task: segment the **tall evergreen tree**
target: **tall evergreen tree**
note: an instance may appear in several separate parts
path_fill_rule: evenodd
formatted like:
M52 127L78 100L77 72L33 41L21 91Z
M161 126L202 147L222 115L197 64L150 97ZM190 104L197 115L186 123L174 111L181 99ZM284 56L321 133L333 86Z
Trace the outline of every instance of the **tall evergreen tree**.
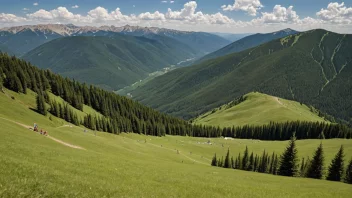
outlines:
M297 151L298 153L296 146L296 139L295 135L293 135L290 140L289 144L282 155L280 161L280 165L278 170L278 174L284 176L292 176L290 177L297 175L298 170L297 169Z
M243 170L247 170L248 168L249 163L248 165L249 157L248 148L246 145L246 148L244 152L244 154L242 160L242 168Z
M341 181L344 168L344 150L343 146L341 146L338 152L332 161L329 167L328 173L327 180L334 181Z
M41 92L39 92L36 97L36 101L37 109L38 112L43 115L47 115L47 110L45 105L45 101L43 96Z
M247 169L249 171L253 171L254 169L254 156L252 151L251 154L249 158L249 165Z
M301 177L305 177L304 171L305 169L305 159L303 158L302 157L300 171L300 175Z
M352 184L352 159L351 159L348 164L346 170L344 181L345 182L349 184Z
M230 156L229 149L229 147L225 158L224 164L224 168L231 168Z
M308 177L310 178L321 179L324 173L324 160L323 147L321 142L315 153L308 169L307 176Z
M213 166L217 166L217 162L218 162L216 157L216 153L215 153L212 159L211 165Z
M276 155L275 154L275 158L273 166L272 174L276 175L277 173L279 162L278 156Z

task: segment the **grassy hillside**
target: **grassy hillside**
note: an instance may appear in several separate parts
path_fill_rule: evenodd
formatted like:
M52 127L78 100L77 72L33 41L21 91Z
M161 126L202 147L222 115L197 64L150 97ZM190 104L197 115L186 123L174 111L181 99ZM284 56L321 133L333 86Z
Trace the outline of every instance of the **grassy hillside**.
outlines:
M247 36L236 41L226 46L203 57L195 62L196 63L200 63L204 61L208 60L227 55L233 53L238 52L252 48L258 46L262 44L276 39L285 37L289 35L297 34L298 32L294 30L290 29L287 29L272 33L262 34L256 34Z
M196 52L186 45L170 38L156 35L152 39L115 34L114 36L108 37L68 37L57 39L42 45L26 54L23 58L42 68L46 68L67 77L73 78L79 81L100 86L100 87L111 90L117 90L145 78L148 74L177 63L193 56Z
M317 115L318 114L312 112L308 106L294 101L282 99L280 98L256 92L247 94L244 97L246 100L234 106L230 103L219 107L199 116L193 120L193 123L197 124L227 127L249 125L255 125L257 126L269 124L271 122L304 121L319 122L324 122L325 120Z
M6 94L0 92L0 158L0 197L171 197L192 197L196 196L209 197L307 197L351 197L352 189L350 185L339 182L332 182L321 180L283 177L236 170L211 167L210 160L213 154L224 155L228 147L234 157L246 147L260 155L265 148L269 153L275 151L280 153L287 146L287 141L232 140L182 137L178 136L155 137L133 134L114 135L106 133L83 132L84 128L76 127L67 127L65 121L58 119L51 120L29 109L34 104L35 98L32 92L26 95L14 93L6 90ZM352 158L352 140L333 139L323 140L325 157L325 164L329 163L341 144L345 146L346 155L345 160ZM322 140L304 140L297 141L299 157L311 156L314 150ZM19 124L31 126L35 122L50 133L48 137L42 136ZM204 143L211 139L212 145ZM82 149L76 149L69 146L78 146Z
M197 116L243 95L255 91L283 98L302 102L315 107L333 116L347 120L352 119L352 92L352 84L350 76L352 75L352 54L350 53L352 44L352 35L337 34L323 30L313 30L273 41L251 49L204 62L200 64L172 71L149 82L132 92L135 99L158 110L189 119Z

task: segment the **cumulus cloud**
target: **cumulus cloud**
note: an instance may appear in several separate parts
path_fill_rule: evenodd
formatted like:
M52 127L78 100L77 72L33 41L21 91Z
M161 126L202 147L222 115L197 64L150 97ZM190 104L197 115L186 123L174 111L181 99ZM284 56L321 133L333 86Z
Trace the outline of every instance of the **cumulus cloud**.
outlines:
M26 11L30 10L28 8L23 8L22 10Z
M273 9L273 12L262 12L262 16L256 19L253 19L252 22L257 23L299 23L299 17L296 12L296 11L293 10L293 6L289 6L288 8L283 7L280 5L275 5Z
M36 2L32 4L35 6L37 6L40 5Z
M176 1L170 1L170 4L172 4Z
M352 31L352 7L346 7L344 3L330 3L326 8L322 9L316 13L316 17L308 17L301 19L295 10L293 6L286 7L279 5L275 5L271 12L258 12L263 6L259 0L235 0L233 5L227 6L223 6L223 10L242 10L247 12L251 15L261 15L249 21L241 21L235 20L221 13L207 13L197 10L198 5L196 1L190 1L184 4L183 8L176 10L168 9L164 12L158 11L140 13L136 14L123 14L119 7L114 10L108 10L103 7L97 7L89 11L85 14L76 14L71 12L65 7L61 7L51 10L40 9L34 12L31 12L22 17L6 13L0 13L0 26L7 26L10 24L20 25L25 24L50 23L73 23L79 25L113 25L118 26L127 24L145 26L153 26L187 30L210 31L225 31L223 32L242 29L246 30L241 32L257 32L259 26L261 31L265 31L269 32L275 30L285 27L297 28L301 30L316 28L326 28L334 31L338 27L346 33ZM69 9L72 9L79 6L73 6ZM175 2L167 0L167 3ZM339 24L345 24L343 25L336 26Z
M263 6L260 1L261 0L235 0L234 4L232 5L224 5L221 7L223 10L224 11L236 11L241 10L246 12L250 15L252 16L256 16L257 15L257 11L261 9Z
M138 17L139 19L146 20L160 20L164 21L165 19L165 15L163 14L158 11L157 11L153 13L148 12L144 13L141 13Z
M26 21L26 19L22 17L19 17L13 14L0 13L0 22L5 23L13 23Z
M65 22L78 22L82 18L81 15L77 14L73 14L73 13L68 11L67 8L63 7L59 7L56 9L54 9L50 11L47 11L43 9L41 9L31 14L27 14L27 17L32 20L45 21Z
M318 18L326 22L336 23L341 24L351 24L352 22L352 7L346 7L344 3L345 2L339 3L335 2L333 3L329 3L327 7L327 9L322 9L318 12L316 14Z
M195 1L191 1L185 4L184 3L184 8L183 8L179 11L173 11L169 8L167 13L165 14L165 18L169 20L181 20L185 22L194 23L196 22L210 24L225 24L234 23L234 20L220 13L212 14L204 14L200 11L196 12L197 4Z
M77 5L75 5L71 7L71 8L75 9L80 7Z

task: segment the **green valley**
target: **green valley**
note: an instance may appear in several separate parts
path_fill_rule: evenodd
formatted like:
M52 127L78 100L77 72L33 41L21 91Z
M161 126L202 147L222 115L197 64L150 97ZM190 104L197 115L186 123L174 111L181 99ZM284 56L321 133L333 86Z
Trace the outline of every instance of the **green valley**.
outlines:
M115 34L114 36L108 37L85 37L81 36L60 38L44 44L26 54L23 58L38 66L77 80L83 82L96 85L109 90L117 90L131 84L148 76L148 74L177 63L192 56L196 53L186 45L170 38L156 35L154 37L156 40L143 37L137 37Z

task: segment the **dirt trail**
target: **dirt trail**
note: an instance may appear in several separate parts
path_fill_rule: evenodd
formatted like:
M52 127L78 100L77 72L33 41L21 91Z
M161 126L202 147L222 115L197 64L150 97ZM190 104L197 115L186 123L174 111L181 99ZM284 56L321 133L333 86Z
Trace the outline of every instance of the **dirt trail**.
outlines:
M61 144L72 148L85 150L87 149L82 148L82 147L71 144L65 142L55 138L48 135L46 137L52 140ZM16 124L25 128L29 129L33 128L32 127L18 122L8 119L1 117L0 118L1 119L2 119Z
M279 99L278 97L275 97L275 99L280 105L285 106Z

